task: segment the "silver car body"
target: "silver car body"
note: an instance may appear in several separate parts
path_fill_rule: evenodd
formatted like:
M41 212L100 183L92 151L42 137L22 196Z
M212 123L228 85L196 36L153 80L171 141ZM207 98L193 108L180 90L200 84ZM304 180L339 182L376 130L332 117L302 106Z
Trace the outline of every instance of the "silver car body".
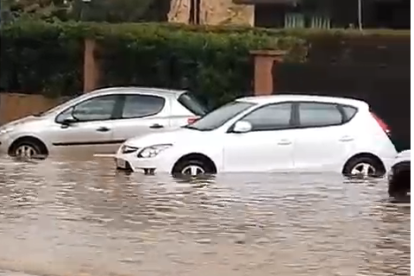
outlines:
M26 117L12 122L0 127L0 152L9 153L13 144L24 139L38 142L46 148L47 154L68 152L73 153L77 152L100 153L114 153L119 146L127 139L163 129L179 127L187 124L190 118L197 118L197 116L177 100L183 95L188 95L188 91L168 90L164 89L133 87L115 87L96 90L77 97L41 114ZM154 112L150 111L151 105L139 105L142 98L146 101L153 99L163 104L156 108ZM64 123L66 119L73 118L74 110L79 110L80 116L92 116L87 119L70 123ZM114 105L111 116L105 118L105 106L108 102ZM131 107L126 111L127 106L135 103L139 108ZM122 109L117 111L115 105ZM120 116L112 116L115 112ZM130 112L125 117L124 112ZM118 103L122 99L123 103Z

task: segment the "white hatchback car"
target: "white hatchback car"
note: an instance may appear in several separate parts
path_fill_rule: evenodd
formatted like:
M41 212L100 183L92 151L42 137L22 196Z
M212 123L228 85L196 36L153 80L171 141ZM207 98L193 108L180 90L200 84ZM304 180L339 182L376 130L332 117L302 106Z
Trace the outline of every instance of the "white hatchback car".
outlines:
M45 157L53 153L107 153L114 154L121 144L129 138L158 131L165 129L178 128L205 114L205 110L188 91L138 87L113 87L96 90L82 95L55 107L48 111L12 122L0 127L0 153L6 153L12 156L29 157Z
M389 137L389 130L386 124L370 111L368 104L362 101L344 98L298 95L273 95L241 98L217 109L193 123L178 130L155 133L127 140L119 149L115 158L117 168L149 173L160 172L195 175L207 173L230 172L259 172L296 171L319 172L334 171L348 175L383 176L396 156L397 152Z

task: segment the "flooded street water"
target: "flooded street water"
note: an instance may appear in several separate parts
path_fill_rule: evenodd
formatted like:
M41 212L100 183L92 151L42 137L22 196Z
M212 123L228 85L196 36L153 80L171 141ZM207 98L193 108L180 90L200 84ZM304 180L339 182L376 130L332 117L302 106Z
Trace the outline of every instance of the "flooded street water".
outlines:
M114 170L112 160L98 159L81 160L53 159L31 163L0 159L0 275L69 275L90 275L103 276L130 275L161 276L172 275L189 276L220 275L231 276L235 275L258 276L271 275L300 276L410 275L410 206L390 204L387 199L387 184L384 179L352 182L337 175L310 174L306 175L272 174L221 175L215 178L190 182L174 180L169 175L144 176L137 174L128 175Z

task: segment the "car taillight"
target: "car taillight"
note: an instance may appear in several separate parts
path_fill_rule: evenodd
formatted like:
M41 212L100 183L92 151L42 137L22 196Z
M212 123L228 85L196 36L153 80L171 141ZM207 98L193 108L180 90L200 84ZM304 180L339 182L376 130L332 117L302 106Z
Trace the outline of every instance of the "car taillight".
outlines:
M193 118L188 118L187 122L188 124L192 124L193 123L199 119L198 117L191 117Z
M371 112L372 115L379 125L387 135L390 135L391 133L391 131L388 125L381 119L375 114Z

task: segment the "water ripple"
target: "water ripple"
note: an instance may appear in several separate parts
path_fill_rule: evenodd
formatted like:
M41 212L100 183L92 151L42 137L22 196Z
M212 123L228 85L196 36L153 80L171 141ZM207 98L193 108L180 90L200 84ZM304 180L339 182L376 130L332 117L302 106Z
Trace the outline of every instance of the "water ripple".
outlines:
M111 161L105 160L66 158L34 162L19 162L5 158L0 160L0 275L28 276L22 272L34 275L155 275L250 275L319 276L392 275L410 275L410 208L388 203L385 180L347 180L338 175L316 174L250 174L224 175L198 180L176 180L167 175L146 176L116 172Z

